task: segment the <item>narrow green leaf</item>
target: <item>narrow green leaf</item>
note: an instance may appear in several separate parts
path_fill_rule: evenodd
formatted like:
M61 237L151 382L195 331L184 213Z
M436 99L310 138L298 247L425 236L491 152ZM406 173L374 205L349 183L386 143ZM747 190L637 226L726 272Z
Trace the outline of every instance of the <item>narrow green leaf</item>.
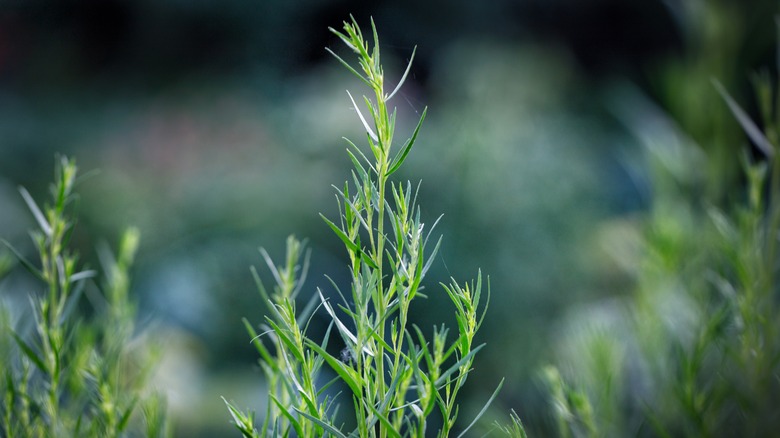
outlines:
M299 390L299 394L303 399L306 405L311 413L314 414L318 413L317 407L316 404L316 400L312 400L312 399L305 391ZM298 409L294 407L297 411ZM316 398L316 393L315 396Z
M330 276L326 275L325 276L325 277L330 283L341 299L346 305L347 301L345 296L339 287L336 283ZM321 296L321 290L317 287L317 291Z
M272 408L272 404L267 402L266 407L265 417L262 424L261 429L260 437L267 438L270 425ZM276 422L274 422L274 432L273 437L279 436L276 429Z
M361 251L361 260L367 265L373 269L376 270L378 269L378 266L376 262L368 256L365 252Z
M748 136L754 143L766 156L771 157L774 155L774 147L750 118L725 89L719 81L713 79L713 84L727 104L734 116Z
M339 196L349 209L345 209L345 218L349 221L353 214L358 218L362 226L368 231L371 231L361 214L358 208L349 198L348 193L343 192L339 190L336 186L331 186L335 188L339 195ZM358 244L355 242L356 248ZM349 216L346 215L349 214Z
M359 385L360 377L355 370L351 369L338 359L328 353L317 344L307 339L307 345L322 357L350 388L357 397L362 397L361 385Z
M389 143L392 143L393 136L395 132L395 129L397 117L397 108L394 108L392 112L389 116L389 120L385 131L389 133L388 139Z
M353 163L355 169L358 173L362 181L368 180L368 174L363 166L352 152L351 150L347 149L347 153Z
M469 342L468 337L468 328L467 321L465 315L459 314L456 316L456 320L459 330L460 336L457 342L460 344L460 351L467 351Z
M475 308L476 307L477 307L479 303L481 295L482 285L481 269L479 269L478 272L476 287L474 289L473 287L472 296L473 294L472 302ZM473 286L473 281L472 284Z
M351 72L367 85L372 88L371 82L364 76L356 70L343 59L329 48L326 47L325 50L329 52L333 56L344 66ZM331 29L334 33L338 34L338 32Z
M376 172L376 170L373 164L356 144L347 138L346 137L342 137L363 159L372 171Z
M20 348L25 354L40 370L46 374L49 374L49 371L43 360L39 357L31 347L14 332L10 332L12 336Z
M138 397L136 394L133 398L129 405L121 417L117 425L117 435L119 435L127 426L130 418L133 412L138 401Z
M364 60L370 59L370 55L368 53L366 49L366 44L363 38L362 33L354 17L350 15L352 22L351 24L345 22L344 28L347 33L351 38L352 44L351 44L356 51L361 57L361 61Z
M366 133L367 142L370 148L377 163L382 163L382 149L380 143L376 142L369 133Z
M369 110L369 113L374 124L377 130L377 137L375 140L380 142L380 146L383 139L379 130L381 127L381 122L383 119L377 111L378 110L373 103L367 96L363 95L363 99L366 106Z
M435 383L437 387L441 386L449 377L463 365L467 363L473 359L474 355L486 345L482 344L472 350L464 356L449 368L439 377Z
M255 282L258 292L261 296L264 299L262 300L264 304L271 302L270 298L264 285L255 267L251 265L250 271Z
M464 310L463 306L461 302L461 299L457 292L461 291L460 290L460 286L453 282L452 287L449 286L443 283L439 283L445 290L453 303L456 307L459 314L463 314Z
M442 236L440 236L433 250L429 256L428 254L427 260L422 270L422 275L425 276L432 264L435 259L435 256L438 252L440 248L442 241Z
M0 240L14 255L18 259L22 266L38 279L45 282L44 278L43 273L30 262L14 247L10 243L4 239L0 239Z
M353 345L357 345L357 339L355 335L346 327L336 315L331 305L327 301L324 297L318 288L318 292L323 306L331 317L345 341L345 343ZM368 348L364 347L363 350L365 353L373 356L373 352L371 352ZM355 315L352 313L347 310L350 314Z
M373 17L370 17L370 22L372 30L374 40L373 57L372 57L374 62L377 67L381 65L380 60L380 47L378 34ZM355 24L356 28L357 26L356 22Z
M391 93L386 99L388 101L398 92L404 83L410 71L416 52L417 46L415 46L411 55L406 69L395 89Z
M415 378L417 393L421 395L419 401L424 404L422 408L423 412L423 417L427 417L432 411L436 404L436 391L434 383L429 375L435 365L428 355L423 351L418 351L413 342L411 334L407 330L406 335L411 351L406 359L413 372ZM428 351L428 347L420 329L415 325L413 325L417 331L421 341L420 350L424 349ZM424 373L419 363L421 358L425 356L430 372Z
M482 417L498 394L504 383L503 377L498 386L493 393L482 409L477 415L471 423L459 434L457 438L465 437L467 431L476 424L477 421Z
M375 187L369 182L361 181L357 174L353 171L351 173L356 189L356 194L358 203L352 203L361 211L370 211L370 194L366 193L367 189L371 190Z
M271 257L265 249L261 247L259 250L262 256L274 278L275 282L279 285L283 285L284 282L280 273L278 269L274 263Z
M388 419L377 410L373 405L369 403L368 406L372 412L374 416L376 416L385 428L384 430L391 436L395 438L402 438L399 432L395 430L393 426Z
M393 161L393 163L388 171L387 176L392 175L402 164L405 160L417 138L420 129L427 113L427 106L424 110L411 138L407 141L402 149L398 154Z
M432 368L434 365L434 361L424 335L421 330L416 324L412 324L412 326L416 333L417 333L420 344L420 350L424 357L429 368Z
M90 278L93 278L97 276L97 271L93 270L84 270L86 271L81 271L73 274L69 277L70 283L74 283L78 281Z
M277 325L270 317L266 317L267 321L266 321L271 327L276 335L282 342L286 347L295 357L299 362L304 362L302 355L294 341L289 337L288 333Z
M378 409L384 412L387 407L393 400L397 392L402 378L406 371L402 366L398 371L393 378L388 388L384 399L382 403ZM388 363L390 363L390 360L388 356L384 356L388 359ZM403 362L401 364L403 367Z
M298 413L321 427L331 434L338 438L347 438L346 436L333 426L330 424L301 410L297 408L294 408Z
M52 236L52 228L30 194L24 187L19 187L19 190L24 200L33 214L41 229L47 236Z
M320 216L334 232L343 242L352 253L358 253L359 249L343 231L325 216L320 212Z
M522 421L516 412L512 408L510 418L512 422L513 432L513 436L520 438L527 438L528 436Z
M347 91L349 97L352 102L353 106L359 117L359 118L363 125L366 131L369 135L374 141L379 141L378 137L373 131L362 114L351 94ZM368 109L374 110L370 104Z
M266 348L260 339L260 335L258 335L251 324L246 318L242 318L245 327L251 338L251 342L256 348L263 360L276 370L278 370L276 363L270 353Z
M316 303L319 301L316 296L312 296L304 307L299 313L296 318L298 325L304 327L303 331L304 335L308 330L308 326L311 321L311 318L316 309L318 308L319 304Z
M77 282L76 286L67 297L67 298L63 306L63 309L60 316L60 323L64 324L66 320L70 319L71 317L77 309L77 307L85 289L85 282L82 281L78 283Z
M317 392L317 396L321 396L326 393L327 389L340 380L340 378L339 377L335 377L323 385L322 386ZM327 404L328 396L325 397L326 403L324 404ZM338 395L338 394L333 398L335 399Z
M345 35L339 31L329 26L328 30L340 38L348 47L352 49L357 53L359 53L357 49L353 44L352 35ZM344 29L347 30L347 22L343 22L345 23ZM327 47L326 50L330 50Z
M288 419L295 430L299 437L303 437L304 435L302 431L302 428L297 418L288 411L288 407L284 405L272 394L270 394L271 400L276 404L280 411L282 415ZM294 406L291 408L295 410Z
M489 305L490 304L491 296L490 278L488 275L487 280L487 297L482 313L479 318L477 324L477 330L481 327L484 320L486 316ZM475 302L475 307L477 304ZM480 274L481 276L481 271Z

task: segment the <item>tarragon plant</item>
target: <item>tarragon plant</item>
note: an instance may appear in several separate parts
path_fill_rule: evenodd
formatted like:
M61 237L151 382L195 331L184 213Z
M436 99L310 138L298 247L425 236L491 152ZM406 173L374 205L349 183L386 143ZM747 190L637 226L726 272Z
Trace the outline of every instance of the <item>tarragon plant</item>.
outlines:
M269 294L257 277L259 289L270 310L261 333L244 321L261 358L261 366L268 380L269 401L262 424L257 428L252 415L227 404L236 426L246 437L289 436L381 437L426 436L435 430L438 437L449 437L455 430L459 412L457 398L471 371L475 355L484 345L475 345L475 336L485 314L481 273L473 283L441 285L454 306L458 332L453 334L444 326L434 327L432 340L409 320L410 306L422 295L422 281L436 255L441 239L430 247L431 231L436 224L426 228L416 202L418 187L389 179L408 158L426 114L425 109L410 137L398 148L394 143L396 112L389 103L399 90L411 68L411 61L399 83L387 94L376 29L372 21L373 47L369 46L355 20L344 23L343 31L330 29L358 58L357 69L331 50L327 50L370 89L371 95L362 99L367 115L349 92L349 98L366 132L366 149L348 140L347 153L353 165L351 180L336 190L341 214L335 222L322 215L324 221L345 246L348 255L351 284L346 292L331 281L335 295L319 290L306 309L298 312L296 299L304 281L308 259L301 242L292 237L288 238L286 263L276 266L263 250L263 254L277 284ZM330 322L326 335L314 337L306 329L315 307L326 314ZM341 426L335 397L330 390L337 381L346 393L338 396L342 409L354 413L355 429L347 430ZM328 345L332 333L337 333L346 346L338 355ZM523 429L518 419L505 433ZM475 421L459 429L463 436Z
M59 160L50 203L41 208L24 188L19 189L39 228L31 232L39 260L30 262L7 242L3 241L17 256L21 264L44 285L43 292L30 298L31 309L13 325L5 309L0 307L0 420L0 437L79 437L83 436L118 437L141 433L152 438L169 435L163 399L148 390L148 376L154 361L144 343L131 343L135 335L135 308L129 298L129 273L139 241L139 233L133 228L124 233L116 257L108 249L101 254L103 276L98 271L80 268L79 256L68 247L76 219L70 214L76 198L77 167L73 160L63 157ZM80 311L85 295L89 295L94 311L91 316Z

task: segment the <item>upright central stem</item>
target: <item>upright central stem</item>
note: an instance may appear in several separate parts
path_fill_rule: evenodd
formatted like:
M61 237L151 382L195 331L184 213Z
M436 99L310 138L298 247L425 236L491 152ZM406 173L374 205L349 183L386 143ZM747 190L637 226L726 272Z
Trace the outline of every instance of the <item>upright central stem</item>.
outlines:
M378 211L375 261L377 266L377 285L379 302L375 303L378 307L376 308L377 320L377 336L381 339L385 339L385 318L388 306L388 298L385 294L383 273L384 249L385 238L384 231L385 195L388 166L388 159L391 139L387 134L387 125L389 121L387 115L386 104L384 100L383 85L380 76L375 90L377 101L377 118L375 122L380 149L379 160L377 168L377 182L379 193L377 211ZM378 354L376 360L377 381L375 398L378 402L383 399L386 391L383 354ZM380 438L386 437L386 431L381 429Z

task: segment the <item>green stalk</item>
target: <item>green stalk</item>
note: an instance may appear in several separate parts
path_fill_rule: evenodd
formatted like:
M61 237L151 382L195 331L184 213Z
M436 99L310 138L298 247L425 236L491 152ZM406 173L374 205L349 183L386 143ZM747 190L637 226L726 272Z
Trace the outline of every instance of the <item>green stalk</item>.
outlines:
M377 247L376 260L378 276L377 286L379 290L378 296L381 300L378 309L378 328L377 332L380 339L385 339L385 318L389 299L385 295L384 285L383 266L385 237L384 233L385 195L387 176L387 159L390 147L390 139L386 137L383 139L381 126L377 126L381 149L381 161L378 171L379 199L377 225ZM379 354L377 358L377 386L375 400L382 400L386 391L383 354ZM383 85L380 78L376 91L380 114L382 118L379 122L387 123L385 103L382 89ZM386 438L386 433L383 427L380 431L380 438Z

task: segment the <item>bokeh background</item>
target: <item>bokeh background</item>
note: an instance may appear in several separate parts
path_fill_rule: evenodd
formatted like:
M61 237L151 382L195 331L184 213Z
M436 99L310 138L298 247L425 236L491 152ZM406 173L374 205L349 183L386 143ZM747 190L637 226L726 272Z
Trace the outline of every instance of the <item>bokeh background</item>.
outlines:
M15 187L23 185L40 200L46 196L56 152L75 157L83 172L96 171L80 185L79 223L73 240L88 264L101 241L114 245L124 227L139 226L143 238L133 281L143 324L165 341L165 351L155 384L167 393L177 436L227 436L232 429L220 395L262 413L265 401L262 377L241 318L260 323L264 311L248 268L254 264L264 273L258 246L281 258L287 234L308 238L313 262L306 293L330 288L324 274L346 282L347 269L341 244L317 215L337 216L333 185L343 184L350 167L342 137L364 138L345 91L362 92L360 86L323 48L344 52L327 27L337 27L352 14L365 28L372 16L379 30L388 78L399 78L415 44L418 51L408 82L395 100L399 113L399 136L410 131L425 106L430 110L417 144L398 179L421 180L422 216L432 223L441 213L442 248L428 278L430 298L418 305L414 320L422 327L453 321L446 297L435 286L451 276L465 282L480 270L491 277L492 299L480 340L486 342L468 384L461 418L476 414L502 377L507 381L488 418L501 418L513 407L536 436L547 436L553 426L548 397L538 378L540 367L555 360L582 311L631 290L632 220L646 212L653 195L646 157L646 147L693 143L710 158L705 167L676 169L681 174L704 174L702 190L713 200L728 196L739 183L736 151L747 144L710 81L716 78L752 111L748 74L775 62L775 0L516 0L425 2L414 1L138 0L55 1L3 0L0 4L0 235L30 255L33 249L26 230L35 225ZM7 279L3 289L33 288L20 276Z

